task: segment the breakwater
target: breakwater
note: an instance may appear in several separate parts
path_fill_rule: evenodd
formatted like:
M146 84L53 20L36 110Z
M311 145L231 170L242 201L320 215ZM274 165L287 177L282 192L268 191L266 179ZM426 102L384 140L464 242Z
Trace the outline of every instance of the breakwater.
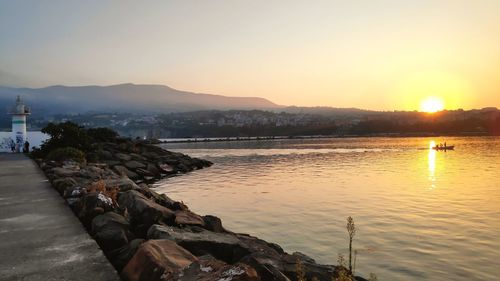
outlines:
M331 265L319 265L311 258L299 253L287 254L280 246L246 234L238 234L224 228L220 219L210 215L202 216L194 213L182 202L172 200L166 195L156 193L148 184L161 178L175 175L210 166L211 162L164 150L159 147L137 141L120 139L115 142L94 143L92 151L87 154L87 159L92 159L92 163L80 163L73 161L49 161L37 159L38 163L56 190L62 195L124 280L201 280L296 280L297 261L300 260L304 267L307 277L330 281L337 276L341 268Z

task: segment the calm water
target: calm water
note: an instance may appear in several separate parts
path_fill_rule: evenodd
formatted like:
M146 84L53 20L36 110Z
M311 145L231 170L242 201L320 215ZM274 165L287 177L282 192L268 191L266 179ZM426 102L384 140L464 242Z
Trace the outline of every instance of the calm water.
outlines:
M357 226L354 247L358 250L356 272L365 276L374 271L381 280L500 280L500 138L446 138L447 143L456 145L456 151L440 152L429 150L430 143L442 139L420 138L359 138L354 139L332 139L176 144L165 144L165 148L208 159L216 163L213 167L163 181L159 185L159 190L178 200L186 202L192 210L201 214L213 214L221 217L225 226L234 231L249 233L280 244L289 252L301 251L324 263L335 263L338 253L347 253L348 242L345 227L347 215L353 217Z

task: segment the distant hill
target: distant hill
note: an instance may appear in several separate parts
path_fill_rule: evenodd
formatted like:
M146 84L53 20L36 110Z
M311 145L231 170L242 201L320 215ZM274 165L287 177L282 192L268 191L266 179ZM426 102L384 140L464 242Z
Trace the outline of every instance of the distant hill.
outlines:
M13 104L16 95L21 95L28 105L32 107L34 112L45 114L100 112L116 112L159 113L214 109L224 110L229 109L273 109L280 108L280 106L264 98L252 97L231 97L219 95L196 93L178 90L162 85L147 85L122 84L109 86L80 86L76 87L64 86L53 86L42 88L24 88L0 87L0 108L5 110Z
M323 106L309 107L304 107L290 106L283 109L279 109L279 111L283 111L288 113L297 114L310 114L326 116L332 117L341 116L350 116L348 117L357 116L364 116L370 114L377 113L377 111L359 109L357 108L347 108L327 107Z

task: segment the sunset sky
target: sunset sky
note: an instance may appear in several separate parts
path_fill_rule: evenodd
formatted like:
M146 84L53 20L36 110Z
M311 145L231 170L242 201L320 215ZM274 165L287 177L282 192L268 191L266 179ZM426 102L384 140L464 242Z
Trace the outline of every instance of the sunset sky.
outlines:
M431 97L441 100L447 109L500 106L500 1L496 0L340 1L135 1L0 1L0 85L38 87L57 84L70 85L106 85L123 83L162 84L183 90L232 96L260 96L282 105L353 107L380 110L419 110L424 99Z

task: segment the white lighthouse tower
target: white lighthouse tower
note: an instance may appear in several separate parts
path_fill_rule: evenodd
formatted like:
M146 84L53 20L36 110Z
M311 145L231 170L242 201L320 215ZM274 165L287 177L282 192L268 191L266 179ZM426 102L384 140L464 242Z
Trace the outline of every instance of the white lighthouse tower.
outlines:
M16 105L10 110L9 114L12 115L12 132L13 136L12 137L15 143L16 148L16 152L21 152L27 138L26 123L26 116L31 114L30 108L25 105L22 101L20 96L17 96L16 101Z

